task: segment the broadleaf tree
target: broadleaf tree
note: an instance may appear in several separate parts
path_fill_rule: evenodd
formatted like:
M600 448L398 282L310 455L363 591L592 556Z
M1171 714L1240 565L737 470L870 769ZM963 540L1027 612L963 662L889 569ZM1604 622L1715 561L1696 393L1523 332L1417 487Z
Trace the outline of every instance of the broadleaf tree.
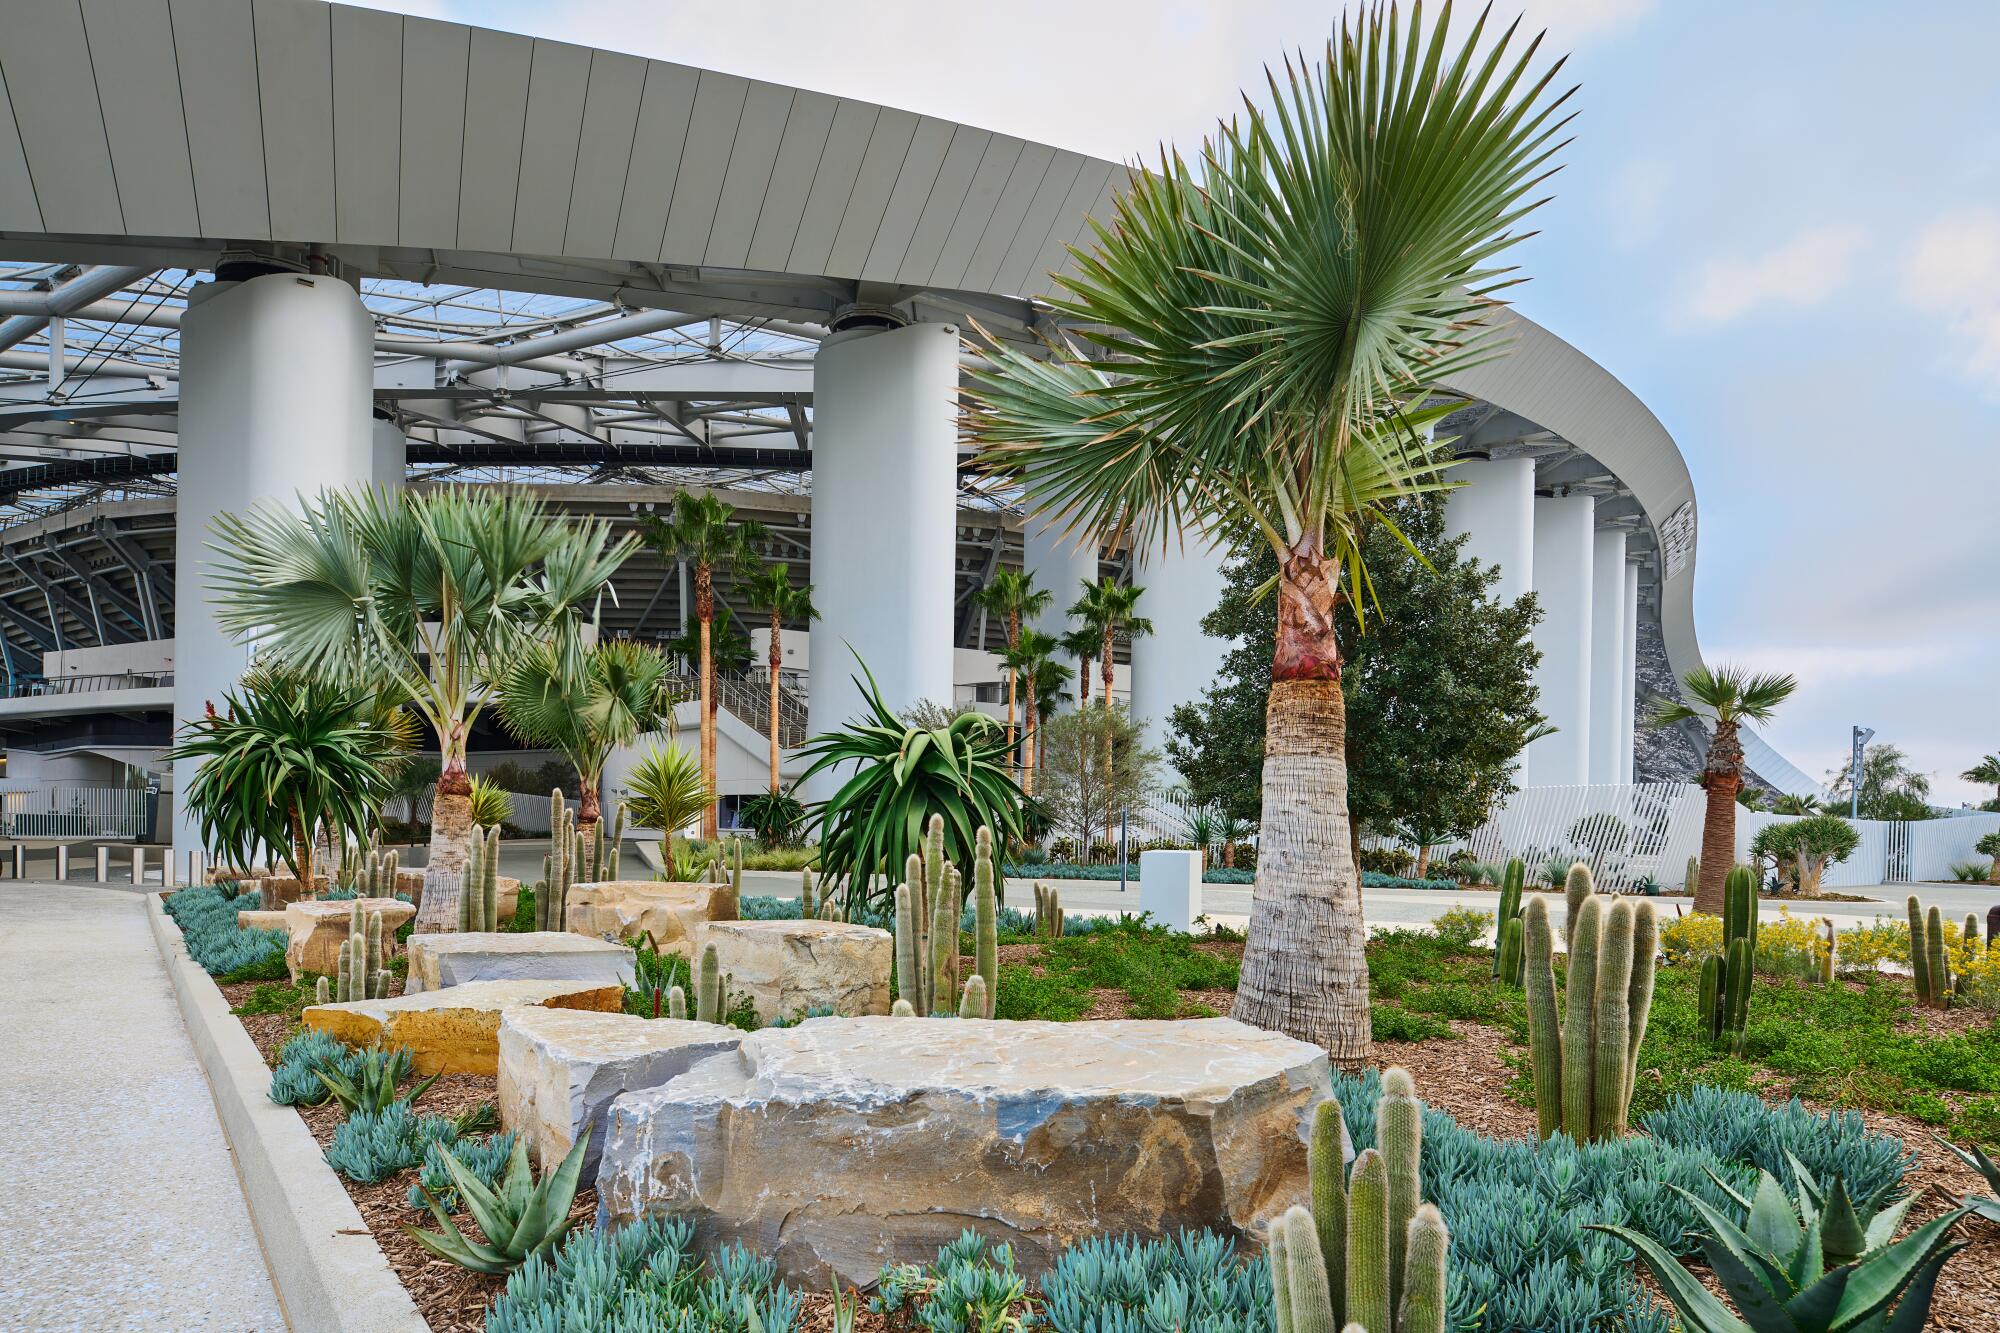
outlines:
M1435 401L1454 377L1507 351L1498 295L1520 278L1500 260L1551 174L1568 118L1534 40L1523 50L1476 18L1455 43L1447 5L1435 24L1384 5L1343 20L1320 63L1292 62L1270 76L1268 103L1246 97L1241 115L1221 122L1194 163L1174 152L1128 178L1050 302L1067 329L1042 356L993 340L968 387L966 425L986 467L1021 482L1063 529L1108 534L1142 552L1179 540L1255 533L1279 561L1258 874L1234 1017L1322 1044L1343 1065L1369 1057L1370 1010L1361 903L1345 796L1343 654L1334 611L1342 598L1363 612L1369 595L1361 539L1395 501L1449 485L1426 429L1447 414Z

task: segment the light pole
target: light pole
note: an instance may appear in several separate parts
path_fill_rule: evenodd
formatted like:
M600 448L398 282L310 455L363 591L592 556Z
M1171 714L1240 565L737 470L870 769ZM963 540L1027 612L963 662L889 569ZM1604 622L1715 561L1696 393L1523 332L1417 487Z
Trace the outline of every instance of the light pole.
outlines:
M1872 729L1855 725L1852 729L1852 753L1850 775L1850 819L1858 819L1858 799L1866 745L1875 733Z

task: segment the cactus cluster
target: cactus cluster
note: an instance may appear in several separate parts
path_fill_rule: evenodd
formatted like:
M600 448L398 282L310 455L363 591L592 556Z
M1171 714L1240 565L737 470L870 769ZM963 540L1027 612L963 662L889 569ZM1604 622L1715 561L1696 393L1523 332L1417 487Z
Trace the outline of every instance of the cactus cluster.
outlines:
M315 982L315 1001L320 1004L367 999L384 999L388 997L389 975L384 965L383 923L380 912L364 913L360 901L356 900L350 918L348 935L337 956L337 976L331 983L324 975Z
M1518 987L1522 984L1523 942L1523 924L1521 920L1522 897L1525 880L1525 864L1517 857L1507 863L1502 878L1496 929L1496 944L1492 975L1505 984Z
M1551 927L1546 902L1538 896L1523 912L1524 979L1533 1077L1540 1137L1562 1132L1579 1142L1621 1138L1653 995L1657 929L1652 903L1622 898L1613 901L1592 892L1588 867L1573 866L1568 887L1574 889L1580 874L1585 890L1577 904L1560 1016L1557 1007Z
M729 976L721 970L716 946L711 942L702 949L693 977L696 997L695 1020L706 1023L723 1023L727 999ZM685 995L678 999L679 1012L673 1016L685 1017Z
M833 922L844 922L846 918L844 909L831 892L817 891L812 870L808 867L801 870L800 919L818 919Z
M1910 950L1912 975L1919 1003L1934 1008L1948 1008L1963 990L1965 977L1952 975L1941 910L1936 904L1925 910L1913 894L1907 901L1910 925ZM1964 939L1975 949L1980 939L1976 915L1968 914L1964 928Z
M1034 886L1035 896L1035 933L1038 938L1050 939L1061 938L1064 933L1064 917L1059 890L1054 886L1038 883Z
M362 897L395 897L397 890L397 879L399 868L399 854L393 851L383 852L371 847L358 863L356 887Z
M1422 1107L1406 1070L1385 1071L1377 1111L1378 1146L1358 1153L1350 1175L1343 1160L1342 1117L1338 1101L1330 1098L1317 1107L1307 1150L1312 1207L1293 1206L1271 1225L1267 1245L1277 1333L1331 1333L1334 1328L1378 1333L1444 1333L1449 1236L1438 1208L1420 1199Z
M622 803L617 806L608 843L603 819L592 825L588 836L577 830L575 817L569 809L560 789L553 789L550 800L551 852L544 858L542 886L535 899L536 930L559 931L565 929L568 891L576 884L615 879L618 874L619 847L623 839L626 809Z
M498 930L498 870L501 829L497 826L487 830L475 826L472 831L468 860L464 868L458 901L458 931L463 932L492 932Z
M1725 881L1724 937L1721 954L1704 960L1699 981L1698 1000L1699 1012L1705 1016L1710 1041L1740 1054L1747 1020L1747 1006L1754 983L1754 968L1758 928L1755 876L1749 868L1740 866L1731 869Z
M710 920L740 920L743 877L743 843L740 838L731 840L727 864L721 849L717 851L711 860L708 873L711 879L721 887L710 895Z
M945 860L943 815L933 813L918 851L907 858L904 879L895 892L895 940L898 995L910 1004L912 1013L991 1018L997 996L997 866L991 830L982 825L975 839L973 888L975 944L975 975L980 981L977 1006L968 1005L961 993L959 931L965 905L962 874Z

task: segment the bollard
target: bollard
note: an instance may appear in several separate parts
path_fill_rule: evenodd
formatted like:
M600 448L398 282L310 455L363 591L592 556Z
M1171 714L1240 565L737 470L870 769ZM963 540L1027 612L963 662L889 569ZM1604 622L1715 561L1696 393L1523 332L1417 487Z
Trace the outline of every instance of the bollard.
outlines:
M96 848L95 884L108 884L110 880L110 847L101 845Z
M69 878L70 871L69 862L69 847L67 843L57 843L56 848L56 880L66 882Z
M145 863L146 859L145 850L142 846L136 846L132 849L131 868L131 877L134 887L142 887L145 883Z
M201 853L192 849L186 854L187 868L186 883L191 886L196 886L200 884L202 876Z

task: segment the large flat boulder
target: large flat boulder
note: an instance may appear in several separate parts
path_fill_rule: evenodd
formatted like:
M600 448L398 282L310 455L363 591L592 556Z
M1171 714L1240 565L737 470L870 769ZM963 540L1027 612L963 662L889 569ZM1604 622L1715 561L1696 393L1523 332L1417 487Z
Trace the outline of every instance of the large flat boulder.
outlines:
M744 1034L732 1027L684 1020L639 1018L631 1015L520 1006L504 1011L499 1032L498 1101L503 1127L524 1136L538 1165L546 1171L565 1157L587 1124L595 1129L584 1162L584 1180L592 1179L603 1150L605 1117L612 1100L624 1092L659 1087L700 1061L735 1048Z
M716 946L719 965L729 979L729 1002L741 993L749 995L763 1024L778 1018L793 1019L821 1005L846 1016L889 1014L894 941L889 931L867 926L816 920L728 921L708 923L697 935L697 947Z
M305 1026L327 1032L350 1046L364 1047L379 1040L384 1046L408 1046L412 1052L414 1069L421 1075L435 1072L497 1075L498 1033L503 1011L518 1005L617 1012L622 1006L622 988L569 981L485 981L409 996L309 1006L302 1013Z
M284 930L288 929L285 910L266 911L254 908L238 910L236 921L239 929Z
M365 914L380 913L383 923L386 950L394 950L389 938L415 915L415 907L394 898L366 898L329 901L314 900L289 902L283 909L285 928L290 934L285 958L294 981L305 971L331 976L338 972L338 953L348 940L353 910L358 902Z
M714 896L724 886L677 882L618 880L573 884L566 900L565 929L590 937L624 942L644 937L657 953L690 957L692 941L710 920Z
M783 1277L822 1284L829 1266L852 1284L871 1281L885 1262L927 1262L965 1227L1010 1244L1025 1273L1044 1272L1063 1246L1097 1234L1165 1235L1183 1227L1211 1227L1249 1241L1268 1218L1307 1197L1306 1142L1312 1108L1331 1093L1324 1050L1227 1019L1061 1023L867 1017L821 1019L746 1036L737 1051L710 1058L661 1088L624 1094L613 1102L598 1180L599 1219L614 1225L661 1213L688 1218L704 1245L734 1241L775 1256Z
M415 994L473 982L500 980L553 980L586 981L600 985L631 985L634 980L634 951L626 946L563 932L413 933L405 945L409 964L403 993Z

